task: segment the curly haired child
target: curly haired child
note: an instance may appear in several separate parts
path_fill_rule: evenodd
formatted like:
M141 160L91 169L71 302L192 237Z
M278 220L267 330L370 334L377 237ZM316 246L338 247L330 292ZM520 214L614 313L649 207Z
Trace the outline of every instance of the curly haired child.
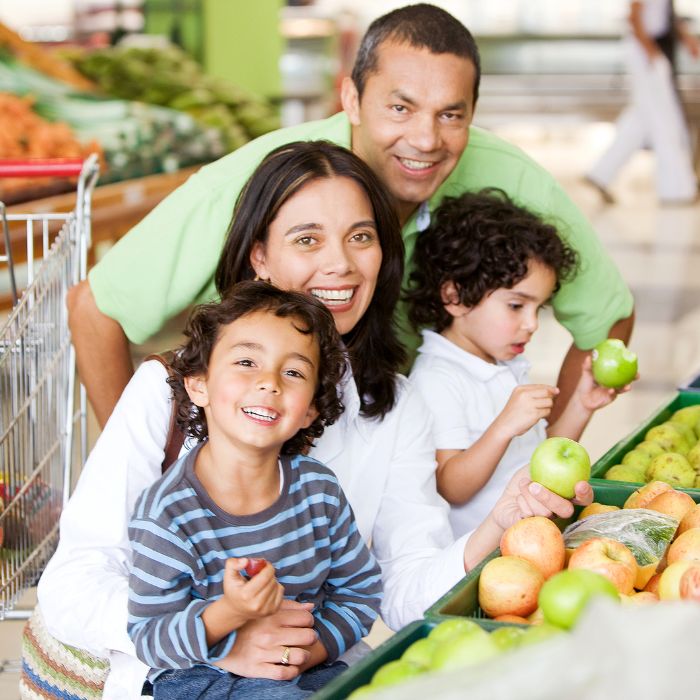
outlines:
M409 317L416 328L427 328L410 379L424 397L434 417L438 491L452 505L450 519L456 537L470 531L484 518L515 471L528 463L534 448L548 436L558 435L578 440L594 411L612 402L617 392L598 386L592 378L590 356L584 361L582 377L568 405L554 425L545 424L558 390L555 386L529 383L524 350L538 327L538 313L564 280L575 274L577 262L575 252L560 239L555 228L510 200L504 192L492 189L445 199L436 211L430 227L417 239L409 291Z

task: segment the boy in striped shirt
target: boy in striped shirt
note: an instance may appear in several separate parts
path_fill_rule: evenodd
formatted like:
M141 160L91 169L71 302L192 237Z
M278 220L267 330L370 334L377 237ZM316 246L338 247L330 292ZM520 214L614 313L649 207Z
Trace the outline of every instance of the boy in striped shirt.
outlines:
M150 667L155 698L215 698L247 693L252 697L305 698L347 667L336 658L366 635L378 613L381 597L380 569L359 535L350 506L331 470L303 454L343 410L336 389L346 364L330 311L307 295L279 290L263 282L242 282L220 302L199 306L188 321L187 341L177 355L171 382L179 423L198 443L138 499L129 529L133 555L129 600L129 631L139 658ZM289 647L281 648L279 663L307 668L292 681L246 678L224 671L213 664L227 656L236 641L236 631L248 621L277 612L284 597L312 604L317 641L301 659L291 658ZM258 557L266 560L262 569L251 576L245 573Z

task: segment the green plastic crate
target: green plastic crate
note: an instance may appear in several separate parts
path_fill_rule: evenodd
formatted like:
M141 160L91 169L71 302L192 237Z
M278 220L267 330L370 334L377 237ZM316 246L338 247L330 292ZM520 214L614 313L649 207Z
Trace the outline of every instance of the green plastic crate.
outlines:
M481 571L487 562L500 555L500 550L496 549L481 562L437 601L425 611L424 617L429 620L439 622L450 617L461 616L476 619L483 628L491 630L506 625L510 625L514 623L498 622L487 618L478 604L478 584ZM628 496L627 492L624 488L615 486L602 490L594 486L594 501L600 503L622 507ZM562 530L578 516L582 508L577 506L572 517L568 519L560 519L554 520Z
M678 409L693 405L700 404L700 392L686 391L681 391L673 400L658 409L635 430L617 443L594 464L591 471L591 483L598 492L612 491L616 492L621 490L629 496L634 491L641 486L637 483L608 480L604 479L604 475L609 468L621 462L624 455L644 440L644 436L649 429L666 421ZM700 489L695 488L677 489L687 492L696 502L700 502Z
M414 642L427 636L432 629L436 626L437 622L422 620L411 623L391 637L350 668L313 695L313 700L342 700L359 687L368 684L377 670L386 663L400 658L404 651Z

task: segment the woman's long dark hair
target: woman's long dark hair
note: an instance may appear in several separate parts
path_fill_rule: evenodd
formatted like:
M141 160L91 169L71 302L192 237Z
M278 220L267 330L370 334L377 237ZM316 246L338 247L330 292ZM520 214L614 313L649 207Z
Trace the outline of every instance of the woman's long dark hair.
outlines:
M374 295L366 312L353 329L343 336L360 398L362 414L368 417L383 417L394 406L396 395L395 373L405 361L405 352L397 338L393 315L400 295L404 263L404 249L399 221L390 198L383 185L369 167L350 151L326 141L292 142L273 150L258 166L239 195L215 275L216 288L222 297L237 282L256 277L250 259L254 244L267 242L269 228L283 205L311 181L336 177L346 177L357 183L366 194L372 207L382 252L382 259Z

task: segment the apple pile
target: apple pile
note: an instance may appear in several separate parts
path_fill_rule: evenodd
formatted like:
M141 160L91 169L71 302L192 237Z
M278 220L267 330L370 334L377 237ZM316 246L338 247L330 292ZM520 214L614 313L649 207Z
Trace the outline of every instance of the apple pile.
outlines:
M676 600L683 599L700 601L700 506L686 493L674 489L665 482L657 481L645 485L634 492L623 505L622 512L638 513L640 520L649 510L671 518L674 530L669 538L653 536L662 553L645 566L638 560L638 576L632 592L622 596L623 603L652 603L661 600ZM583 510L579 517L580 521L603 519L619 508L595 503Z
M452 618L439 623L427 636L412 643L403 653L399 659L386 663L376 671L370 683L357 689L349 696L349 700L367 696L381 688L397 684L416 676L431 672L437 672L469 667L480 664L505 652L541 641L562 631L548 626L532 627L528 629L513 625L505 625L490 633L474 621L463 618Z
M645 435L645 439L624 455L620 463L609 468L604 475L606 479L642 483L658 480L663 481L676 488L700 488L700 422L700 404L678 409L669 420L649 429Z
M599 593L618 599L617 566L608 567L609 563L616 563L608 553L617 556L624 550L620 571L624 577L620 584L631 589L636 572L636 560L623 544L601 540L591 540L592 546L564 569L568 560L564 536L555 523L545 517L534 516L520 520L503 533L500 544L501 555L487 562L480 573L478 585L478 601L483 613L497 621L539 625L543 623L569 629L590 599ZM582 574L577 569L586 570Z

